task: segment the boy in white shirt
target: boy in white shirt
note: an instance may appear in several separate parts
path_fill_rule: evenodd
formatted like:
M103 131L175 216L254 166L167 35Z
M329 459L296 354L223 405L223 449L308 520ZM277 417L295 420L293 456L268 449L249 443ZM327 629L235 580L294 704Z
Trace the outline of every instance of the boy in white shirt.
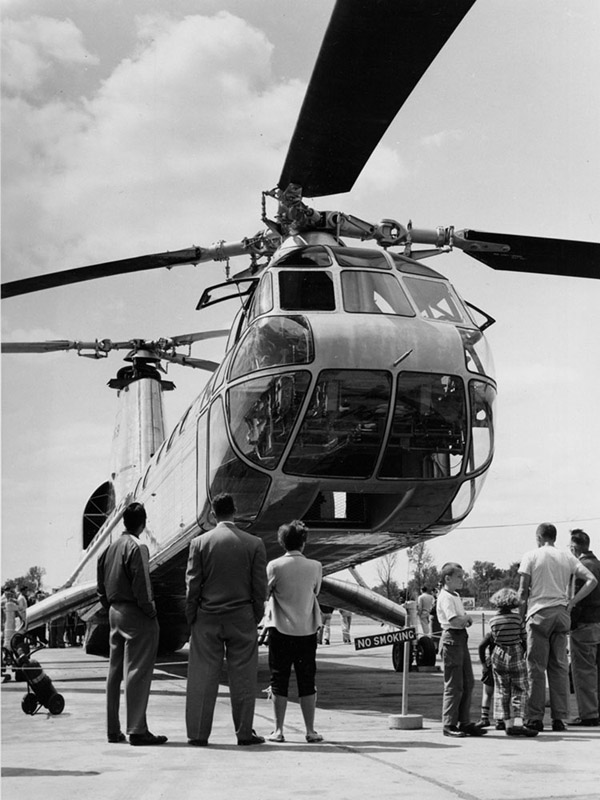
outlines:
M437 599L437 615L442 628L441 651L444 668L444 685L442 718L444 735L457 738L463 738L467 736L480 736L487 733L486 729L479 723L470 722L470 709L472 693L474 685L474 676L468 646L467 628L472 625L472 618L465 612L458 590L462 588L464 581L463 568L457 562L448 562L441 568L441 578L442 588Z

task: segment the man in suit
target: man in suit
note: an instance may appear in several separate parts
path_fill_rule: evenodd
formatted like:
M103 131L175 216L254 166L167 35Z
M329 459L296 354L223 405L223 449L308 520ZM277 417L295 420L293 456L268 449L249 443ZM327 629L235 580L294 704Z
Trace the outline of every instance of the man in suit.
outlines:
M122 743L127 739L120 729L119 712L121 682L125 675L125 696L127 712L127 730L130 744L136 746L161 745L167 741L167 736L156 736L149 732L146 720L146 713L159 637L159 630L149 571L149 554L147 546L139 542L139 537L146 527L146 513L143 504L133 502L125 510L123 516L125 530L100 556L97 567L98 594L103 607L109 611L110 631L110 658L106 689L107 713L107 737L109 743Z
M258 644L257 627L263 616L266 596L266 552L262 540L240 529L234 524L235 504L230 494L221 494L214 498L212 508L217 524L215 528L195 538L191 543L186 576L186 615L191 628L186 705L186 724L189 743L195 746L206 746L210 735L218 690L220 670L225 656L227 661L231 705L235 731L239 745L255 745L264 743L264 738L256 735L253 729L253 720L257 687Z

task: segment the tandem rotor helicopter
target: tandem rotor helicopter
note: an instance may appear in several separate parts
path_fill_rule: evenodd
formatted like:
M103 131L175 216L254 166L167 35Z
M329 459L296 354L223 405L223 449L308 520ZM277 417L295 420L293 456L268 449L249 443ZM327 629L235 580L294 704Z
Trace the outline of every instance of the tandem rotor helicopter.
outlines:
M447 279L424 261L456 249L495 269L581 277L599 277L600 244L446 227L423 229L388 218L374 223L337 210L319 210L304 200L349 192L392 120L476 0L337 0L277 185L261 194L263 231L249 238L108 262L3 283L3 299L120 274L244 257L244 268L225 281L207 288L198 302L199 311L235 297L240 306L231 328L153 339L3 343L3 353L76 352L99 360L114 350L126 352L125 364L108 383L117 396L117 415L109 476L90 496L82 518L82 559L62 589L28 611L33 626L76 608L88 623L88 650L99 652L105 648L106 625L96 601L95 567L98 555L121 530L120 521L125 506L134 499L143 502L152 521L151 568L164 650L181 648L189 636L182 611L187 550L191 539L211 527L210 499L221 491L235 495L239 524L264 539L269 559L279 554L275 533L283 520L304 519L311 530L311 556L324 563L323 600L397 624L404 620L398 607L373 592L331 577L334 573L452 530L471 512L494 455L496 383L485 331L495 320L462 299ZM211 372L209 381L167 436L162 395L175 387L164 377L163 362ZM192 344L227 335L226 354L220 363L191 355Z

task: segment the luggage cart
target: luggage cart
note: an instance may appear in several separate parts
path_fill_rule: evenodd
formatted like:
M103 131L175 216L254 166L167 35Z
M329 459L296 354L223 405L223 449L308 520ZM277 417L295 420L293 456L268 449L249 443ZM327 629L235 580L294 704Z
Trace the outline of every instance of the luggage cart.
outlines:
M38 646L32 649L30 645L26 634L18 633L11 638L11 647L15 668L21 670L27 684L27 693L23 696L21 707L24 713L30 715L36 714L43 705L53 716L62 713L65 705L64 697L56 691L51 680L45 672L39 662L31 658L31 655L42 647Z

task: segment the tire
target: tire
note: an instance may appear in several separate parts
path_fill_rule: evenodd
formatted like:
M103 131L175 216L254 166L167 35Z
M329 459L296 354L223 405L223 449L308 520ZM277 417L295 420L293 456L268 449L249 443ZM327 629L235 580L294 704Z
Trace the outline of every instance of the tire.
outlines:
M48 711L53 715L59 715L63 711L65 704L64 698L61 694L55 693L50 699L48 703Z
M403 642L395 642L392 646L392 659L393 667L396 672L403 672L404 666L404 648L405 644L411 645L411 641L407 643ZM411 650L409 661L409 670L413 655Z
M435 643L431 636L421 635L418 640L416 650L416 656L417 666L430 667L435 666L437 654Z
M23 697L21 704L22 711L28 715L33 715L37 710L39 706L37 699L34 694L30 693L26 693Z

